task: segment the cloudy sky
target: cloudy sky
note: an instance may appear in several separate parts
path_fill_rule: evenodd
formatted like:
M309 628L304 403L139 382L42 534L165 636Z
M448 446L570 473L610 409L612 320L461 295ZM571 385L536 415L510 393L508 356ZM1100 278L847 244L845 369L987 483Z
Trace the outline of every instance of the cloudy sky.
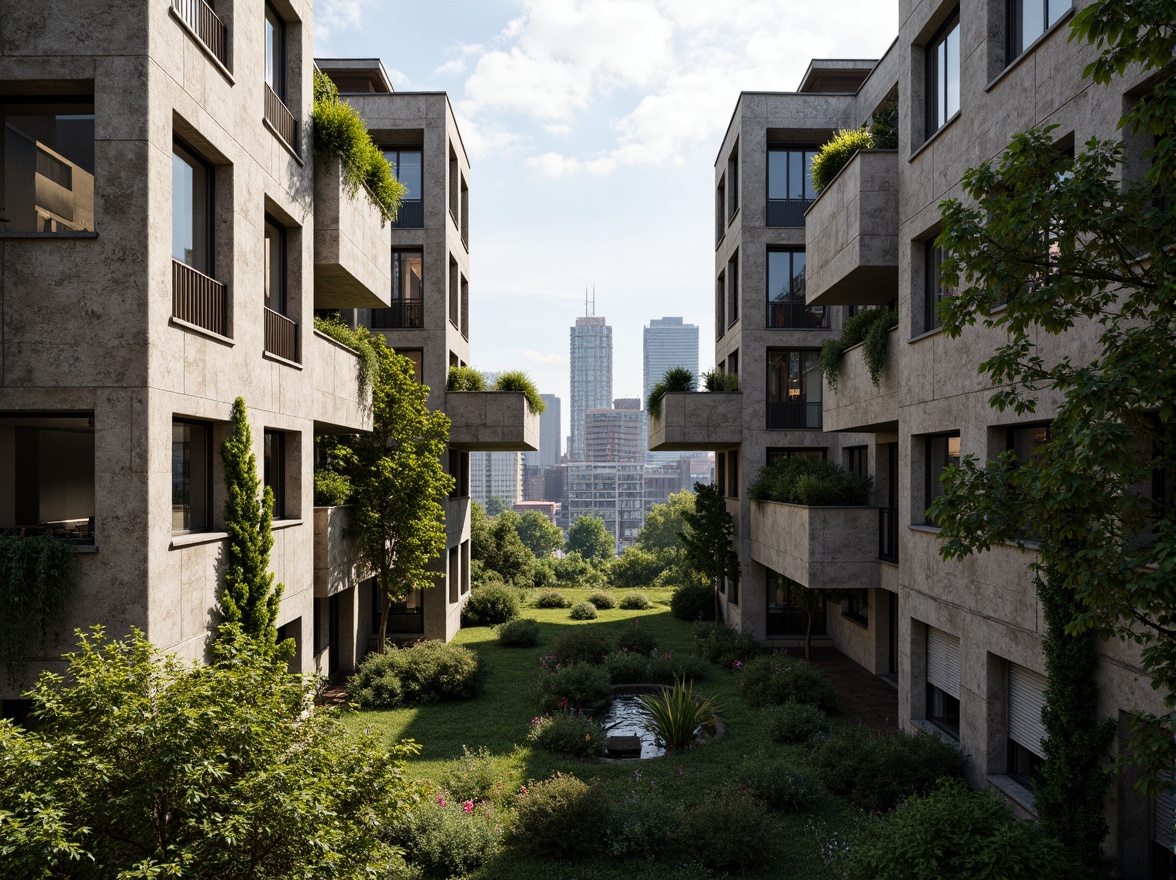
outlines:
M795 90L811 57L879 58L898 32L896 0L433 0L317 0L314 53L323 57L381 57L397 91L445 90L450 96L470 159L471 335L472 365L482 370L525 369L544 392L561 396L567 436L569 327L585 312L585 289L595 286L596 314L607 318L614 335L614 397L641 396L642 328L651 318L679 315L700 327L700 366L713 366L713 162L740 91Z

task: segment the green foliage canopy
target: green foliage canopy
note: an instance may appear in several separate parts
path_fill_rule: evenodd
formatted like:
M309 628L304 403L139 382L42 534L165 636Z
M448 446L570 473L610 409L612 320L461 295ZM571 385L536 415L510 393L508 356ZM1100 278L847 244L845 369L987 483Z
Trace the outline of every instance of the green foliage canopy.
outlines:
M687 527L679 535L689 565L700 574L710 579L715 597L715 620L720 618L718 594L719 580L724 577L738 583L740 575L739 557L733 546L734 522L721 491L716 486L694 483L695 511L682 513Z
M570 553L577 552L588 562L605 561L611 559L615 554L615 542L599 517L581 516L569 528L566 550Z
M526 547L538 558L548 557L563 545L564 539L562 530L547 517L536 511L527 511L520 515L517 524L518 536Z

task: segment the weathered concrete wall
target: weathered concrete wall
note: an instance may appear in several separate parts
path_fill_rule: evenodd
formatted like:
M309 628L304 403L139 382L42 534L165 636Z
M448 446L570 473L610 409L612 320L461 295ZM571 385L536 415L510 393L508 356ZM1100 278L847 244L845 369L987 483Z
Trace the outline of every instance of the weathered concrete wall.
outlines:
M680 451L724 449L737 446L742 438L741 424L743 394L735 392L674 392L663 395L660 417L649 416L649 447L655 451Z
M532 412L522 392L505 392L484 391L480 392L447 392L445 396L445 412L451 418L450 446L464 450L533 451L538 450L539 436L539 416Z
M836 388L825 387L823 403L824 430L870 432L893 430L897 428L899 415L899 369L896 363L903 347L896 327L888 336L887 361L875 386L864 359L864 342L850 348L843 353Z
M365 191L349 193L342 177L341 161L337 159L325 163L316 158L314 188L314 306L321 309L378 308L389 305L391 294L391 229Z
M750 549L755 561L811 589L845 589L876 588L879 584L877 553L878 511L870 507L814 507L773 502L753 502L751 508Z
M309 335L308 365L311 372L314 390L313 414L319 429L354 432L372 430L371 389L367 389L361 398L359 386L359 357L351 349L316 331Z

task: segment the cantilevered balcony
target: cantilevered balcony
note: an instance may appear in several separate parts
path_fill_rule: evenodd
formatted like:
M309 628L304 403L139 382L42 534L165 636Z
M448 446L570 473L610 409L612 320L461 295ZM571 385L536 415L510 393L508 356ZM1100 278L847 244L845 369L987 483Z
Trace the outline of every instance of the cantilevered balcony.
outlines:
M877 508L865 506L835 507L814 507L773 502L754 502L751 507L751 557L756 561L811 589L847 589L874 588L880 586L879 549L879 514Z
M522 392L475 391L471 392L447 392L445 396L445 413L451 419L450 444L452 448L469 451L537 451L539 446L539 415L532 412Z
M314 166L315 185L314 244L314 304L316 309L357 308L381 308L389 305L391 294L391 229L364 189L351 194L342 178L339 160L326 163L316 159Z
M856 304L887 304L898 297L898 158L896 150L870 150L857 152L811 205L806 214L806 298L810 305Z
M877 387L873 382L865 362L864 343L849 348L842 355L835 389L826 385L823 395L823 430L828 431L848 431L869 432L898 431L898 405L899 371L895 362L900 355L898 340L898 331L895 327L888 333L887 360L880 373Z
M192 33L203 46L224 66L228 68L228 44L226 27L205 0L171 0L171 8L173 13Z
M742 392L671 392L662 396L660 416L649 416L649 447L651 451L687 451L724 450L738 446L742 440Z
M172 317L178 320L222 336L227 336L226 291L225 285L180 261L172 259L173 294Z
M313 380L313 415L316 433L351 433L372 430L371 396L370 389L361 387L359 355L351 349L317 331L313 331L308 341L307 364Z
M296 154L299 150L297 121L282 99L267 83L264 88L265 97L264 110L264 120L274 133Z
M350 507L314 507L313 582L315 598L325 598L358 585L370 575L366 568L358 562L358 550L355 540L344 535L350 520Z

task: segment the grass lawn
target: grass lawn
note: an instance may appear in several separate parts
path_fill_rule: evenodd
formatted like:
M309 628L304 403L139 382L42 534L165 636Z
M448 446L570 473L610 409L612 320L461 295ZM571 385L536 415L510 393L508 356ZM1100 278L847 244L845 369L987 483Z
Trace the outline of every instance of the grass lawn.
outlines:
M539 660L558 633L575 626L592 626L616 633L635 619L657 637L660 652L691 653L694 646L691 626L670 616L668 590L642 590L656 603L648 611L605 610L595 621L572 622L568 609L539 609L527 605L522 616L538 620L542 631L537 648L502 648L490 627L462 629L455 641L480 650L491 671L485 694L473 700L400 710L351 712L344 717L355 728L375 730L392 741L411 738L421 745L420 754L409 762L410 776L440 786L465 746L472 751L484 746L494 757L494 766L502 785L501 804L508 809L521 785L547 778L557 770L605 786L610 799L622 799L634 792L661 799L669 810L679 806L687 812L725 786L741 786L758 776L766 760L786 760L797 767L805 765L804 749L774 744L765 734L758 711L743 704L735 691L735 672L712 665L707 680L696 683L695 690L720 704L728 732L721 740L687 752L644 761L606 762L564 758L531 749L525 742L532 718L537 714L530 692L540 672ZM820 859L818 836L806 827L809 822L833 828L851 820L846 805L827 794L803 815L770 814L772 833L750 844L764 848L765 868L742 876L757 878L830 878L831 874ZM701 878L714 876L700 865L686 863L683 856L661 862L638 859L621 860L605 855L572 864L531 857L508 842L501 856L469 876L479 878L618 878ZM589 590L560 590L574 602L587 598ZM582 828L583 835L602 836L603 828Z

